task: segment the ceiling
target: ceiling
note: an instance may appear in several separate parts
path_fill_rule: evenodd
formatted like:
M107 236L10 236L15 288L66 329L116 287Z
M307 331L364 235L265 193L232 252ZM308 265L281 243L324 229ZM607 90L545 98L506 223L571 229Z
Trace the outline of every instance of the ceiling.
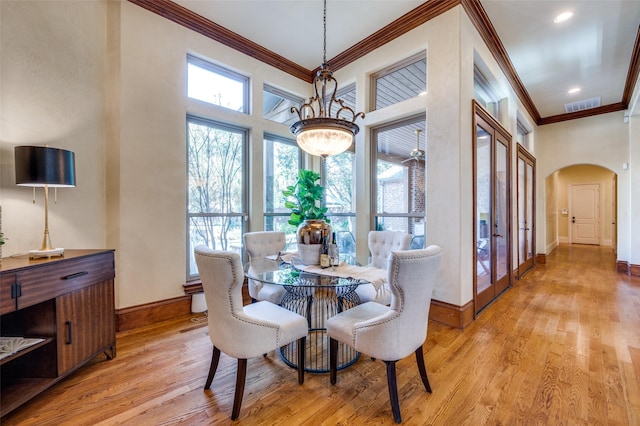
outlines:
M545 117L552 122L575 117L566 113L564 104L596 98L600 98L600 112L625 109L635 84L639 65L637 39L640 25L640 0L480 0L480 16L485 12L490 22L486 24L497 36L497 49L504 48L506 65L521 83L520 97L539 124L545 124ZM313 70L323 61L323 2L319 0L175 0L173 2L306 69ZM477 4L478 0L431 0L427 2L420 0L327 0L327 38L326 56L332 67L355 45L398 19L399 24L420 9L435 8L437 4ZM572 11L575 15L568 21L558 25L552 21L562 11ZM580 92L569 94L568 90L574 87L582 88ZM141 4L145 0L130 0Z

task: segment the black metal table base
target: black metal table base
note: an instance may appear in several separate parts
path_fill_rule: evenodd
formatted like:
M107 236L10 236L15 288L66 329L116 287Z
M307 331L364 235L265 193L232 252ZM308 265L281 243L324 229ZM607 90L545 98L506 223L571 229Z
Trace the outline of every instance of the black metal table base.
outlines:
M325 323L327 319L342 311L357 305L361 302L355 290L357 283L352 286L329 287L314 287L286 286L287 292L284 297L281 306L306 317L308 322L309 332L306 341L306 354L305 371L313 373L329 373L329 338L326 332ZM339 342L338 352L337 369L344 369L357 361L360 355L356 350ZM279 349L280 356L287 365L297 368L297 341L284 346Z

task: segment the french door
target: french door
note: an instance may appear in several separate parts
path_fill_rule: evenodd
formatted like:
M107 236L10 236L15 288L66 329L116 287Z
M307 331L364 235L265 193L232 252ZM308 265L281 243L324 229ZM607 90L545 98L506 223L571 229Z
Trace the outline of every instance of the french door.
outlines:
M535 189L535 158L522 146L518 144L518 150L517 171L518 181L517 185L518 193L517 197L518 201L517 207L518 211L517 215L518 219L518 277L522 276L530 269L534 266L535 240L534 242L535 230L535 203L534 199Z
M482 310L511 284L510 203L510 135L490 114L474 101L474 136L473 140L474 158L474 269L474 300L475 314Z

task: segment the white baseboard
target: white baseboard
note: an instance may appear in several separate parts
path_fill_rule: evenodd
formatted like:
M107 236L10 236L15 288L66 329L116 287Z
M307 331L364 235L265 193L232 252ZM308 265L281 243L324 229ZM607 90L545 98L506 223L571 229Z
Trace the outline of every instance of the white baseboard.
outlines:
M548 254L552 252L558 245L558 240L556 240L547 245L546 249L546 253Z
M561 244L566 244L570 243L569 237L564 236L560 237L559 235L558 239L558 243Z

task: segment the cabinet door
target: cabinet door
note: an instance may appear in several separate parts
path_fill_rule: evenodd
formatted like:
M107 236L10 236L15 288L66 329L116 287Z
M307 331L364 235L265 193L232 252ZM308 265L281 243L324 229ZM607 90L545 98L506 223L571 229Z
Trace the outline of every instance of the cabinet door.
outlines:
M93 356L103 351L115 351L115 327L113 281L109 280L56 298L58 362L58 374L62 374Z
M12 312L16 310L16 299L12 297L12 287L16 282L16 274L12 273L2 273L0 276L0 315L3 315L7 313Z

